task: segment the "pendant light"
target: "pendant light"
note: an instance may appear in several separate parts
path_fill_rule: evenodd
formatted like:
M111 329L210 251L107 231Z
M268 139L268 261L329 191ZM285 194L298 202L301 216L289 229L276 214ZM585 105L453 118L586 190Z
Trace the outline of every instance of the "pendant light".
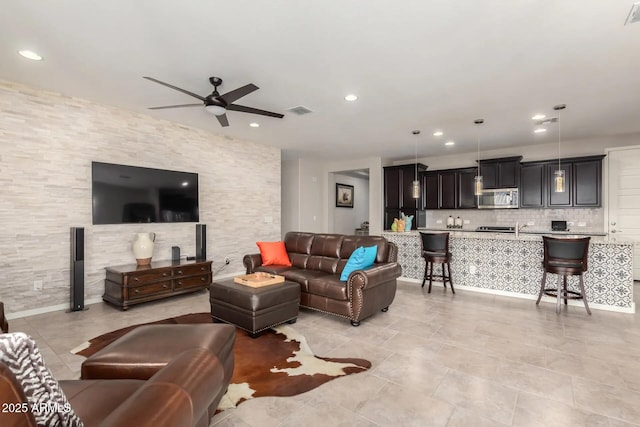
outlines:
M553 107L557 112L558 134L558 167L554 174L554 192L559 193L563 193L565 190L565 172L561 168L561 129L560 114L561 110L566 108L566 104L560 104Z
M418 178L417 163L417 141L415 144L415 166L414 179L412 183L412 198L417 200L420 196L420 184ZM411 132L415 135L419 135L421 131L417 130L415 130Z
M480 166L480 135L479 126L484 123L484 119L476 119L474 122L477 126L477 174L474 179L474 195L478 196L482 195L483 189L483 179L481 175Z

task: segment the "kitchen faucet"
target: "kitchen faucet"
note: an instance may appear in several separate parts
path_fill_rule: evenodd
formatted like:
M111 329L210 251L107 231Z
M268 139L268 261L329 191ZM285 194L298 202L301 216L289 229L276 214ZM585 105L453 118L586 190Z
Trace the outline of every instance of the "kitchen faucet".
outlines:
M527 224L518 225L520 224L517 222L516 221L515 230L515 237L519 237L519 232L526 227L527 227Z

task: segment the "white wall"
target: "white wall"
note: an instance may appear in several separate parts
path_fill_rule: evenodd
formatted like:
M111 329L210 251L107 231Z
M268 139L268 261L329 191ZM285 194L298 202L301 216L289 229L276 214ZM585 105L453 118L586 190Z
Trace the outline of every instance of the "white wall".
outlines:
M326 223L323 217L325 194L324 192L325 174L322 168L322 164L312 159L299 159L300 181L300 190L299 195L300 199L299 220L300 231L319 233L326 232Z
M91 160L199 173L200 222L207 225L207 254L214 262L214 271L222 265L218 261L227 256L232 260L223 273L243 272L242 256L247 253L256 253L256 240L279 240L281 235L280 149L222 137L210 132L152 118L145 115L44 91L0 80L0 273L0 297L8 314L69 303L69 228L73 226L85 227L85 252L86 298L95 299L103 295L104 266L135 263L131 246L136 232L157 232L154 260L170 259L171 245L181 246L183 256L195 252L195 223L92 225L91 176ZM44 281L44 290L34 292L32 283L37 280Z
M329 210L329 215L333 216L332 227L330 222L329 232L344 234L354 234L356 228L360 228L363 221L369 221L369 180L345 175L337 173L330 173L328 186L330 194L333 187L333 208ZM336 183L352 185L354 188L353 208L335 207L335 191Z
M281 227L282 239L285 233L289 231L301 231L299 222L300 216L300 163L298 159L293 160L283 160L281 166L281 180L282 184L281 201L282 216Z

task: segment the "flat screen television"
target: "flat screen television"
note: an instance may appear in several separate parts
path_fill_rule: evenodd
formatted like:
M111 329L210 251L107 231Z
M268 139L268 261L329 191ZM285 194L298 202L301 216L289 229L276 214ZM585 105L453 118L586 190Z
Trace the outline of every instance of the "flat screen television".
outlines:
M199 222L198 173L192 173L148 168L96 162L92 162L92 202L93 224L151 223L194 222Z

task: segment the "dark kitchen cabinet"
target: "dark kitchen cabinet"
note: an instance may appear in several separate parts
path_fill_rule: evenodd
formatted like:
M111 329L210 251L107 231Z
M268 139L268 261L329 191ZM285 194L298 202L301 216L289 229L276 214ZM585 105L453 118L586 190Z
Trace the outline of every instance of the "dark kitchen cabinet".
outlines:
M480 163L480 171L483 178L483 188L487 189L506 188L514 188L518 187L520 174L520 162L523 156L515 156L515 157L481 160Z
M439 178L438 173L432 172L423 173L421 181L423 194L423 209L439 209Z
M521 164L520 175L520 185L519 189L520 207L525 208L542 208L545 206L546 198L546 162L537 162L533 163L525 163Z
M418 176L427 169L426 165L418 163L416 172L416 163L412 164L383 167L384 184L384 229L389 230L394 218L400 218L400 211L407 215L416 215L417 210L422 207L423 202L421 198L415 199L412 196L412 187L414 179L418 179ZM414 220L411 227L416 228L416 221Z
M561 159L560 168L565 171L565 191L561 193L555 192L555 172L558 168L558 159L538 162L522 163L520 173L520 208L559 208L582 207L600 207L602 203L602 163L603 155L577 158Z
M444 171L439 173L440 189L440 200L439 209L453 209L457 208L457 173L454 171Z
M602 159L593 160L573 161L573 205L576 207L596 207L601 206Z
M455 170L446 170L442 171L428 172L424 174L422 179L424 191L423 195L425 203L422 208L427 210L438 209L453 209L457 208L457 174Z
M469 168L467 169L462 169L457 171L458 177L458 208L467 209L477 208L477 198L475 194L475 177L477 173L477 168Z

